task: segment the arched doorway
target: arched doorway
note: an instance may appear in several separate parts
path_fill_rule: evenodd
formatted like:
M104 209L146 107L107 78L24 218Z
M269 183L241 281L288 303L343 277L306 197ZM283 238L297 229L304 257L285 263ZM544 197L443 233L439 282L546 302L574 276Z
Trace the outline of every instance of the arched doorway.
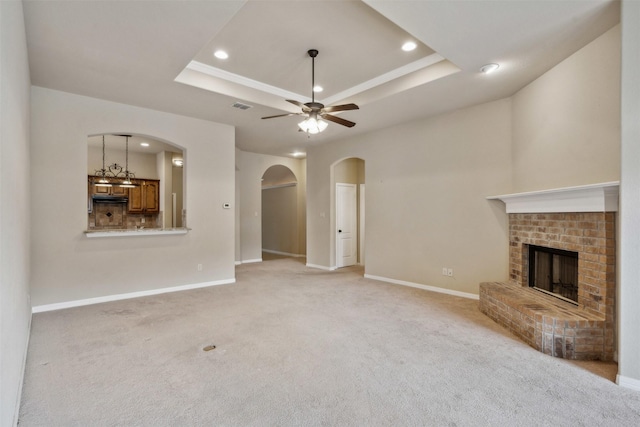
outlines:
M262 177L262 260L266 261L286 257L302 257L305 248L301 248L301 235L304 231L299 213L298 198L298 180L293 172L288 167L281 165L275 165L268 168Z
M333 209L332 222L332 255L333 265L337 268L365 264L365 205L364 201L365 193L365 161L359 158L346 158L332 165L331 175L332 179L332 205Z

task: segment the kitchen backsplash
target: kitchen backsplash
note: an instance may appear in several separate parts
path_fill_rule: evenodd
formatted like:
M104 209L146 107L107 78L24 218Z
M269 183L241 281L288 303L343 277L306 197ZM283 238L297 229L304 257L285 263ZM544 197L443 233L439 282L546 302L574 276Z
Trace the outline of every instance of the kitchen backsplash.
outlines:
M88 213L88 218L89 230L104 230L123 229L150 228L161 228L162 220L162 213L148 214L128 213L126 203L94 203L92 212Z

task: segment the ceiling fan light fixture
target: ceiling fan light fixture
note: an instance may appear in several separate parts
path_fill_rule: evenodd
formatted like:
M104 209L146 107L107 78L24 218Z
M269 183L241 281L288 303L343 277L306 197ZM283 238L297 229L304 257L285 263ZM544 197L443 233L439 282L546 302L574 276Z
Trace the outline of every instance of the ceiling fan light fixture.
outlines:
M327 128L328 124L326 121L313 117L309 117L298 124L299 128L304 132L311 134L315 134L319 133L323 131Z

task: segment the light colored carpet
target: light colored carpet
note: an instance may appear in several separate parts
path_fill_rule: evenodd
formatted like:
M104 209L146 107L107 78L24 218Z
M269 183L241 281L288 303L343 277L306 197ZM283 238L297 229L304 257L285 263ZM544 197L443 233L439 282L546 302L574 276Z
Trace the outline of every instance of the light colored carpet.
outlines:
M306 268L300 259L284 259L238 266L236 284L96 305L34 315L20 417L20 426L194 426L205 425L228 426L432 426L640 426L640 393L619 386L577 364L543 355L513 337L479 311L475 301L364 279L360 268L350 268L329 272ZM215 351L202 351L209 344L217 345ZM607 373L612 364L598 367Z

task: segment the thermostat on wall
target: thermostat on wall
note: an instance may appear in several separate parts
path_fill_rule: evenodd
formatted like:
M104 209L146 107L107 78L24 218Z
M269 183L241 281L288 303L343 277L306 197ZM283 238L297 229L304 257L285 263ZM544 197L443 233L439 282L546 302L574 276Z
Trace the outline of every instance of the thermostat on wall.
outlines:
M224 203L223 206L224 209L229 209L230 207L230 203Z

